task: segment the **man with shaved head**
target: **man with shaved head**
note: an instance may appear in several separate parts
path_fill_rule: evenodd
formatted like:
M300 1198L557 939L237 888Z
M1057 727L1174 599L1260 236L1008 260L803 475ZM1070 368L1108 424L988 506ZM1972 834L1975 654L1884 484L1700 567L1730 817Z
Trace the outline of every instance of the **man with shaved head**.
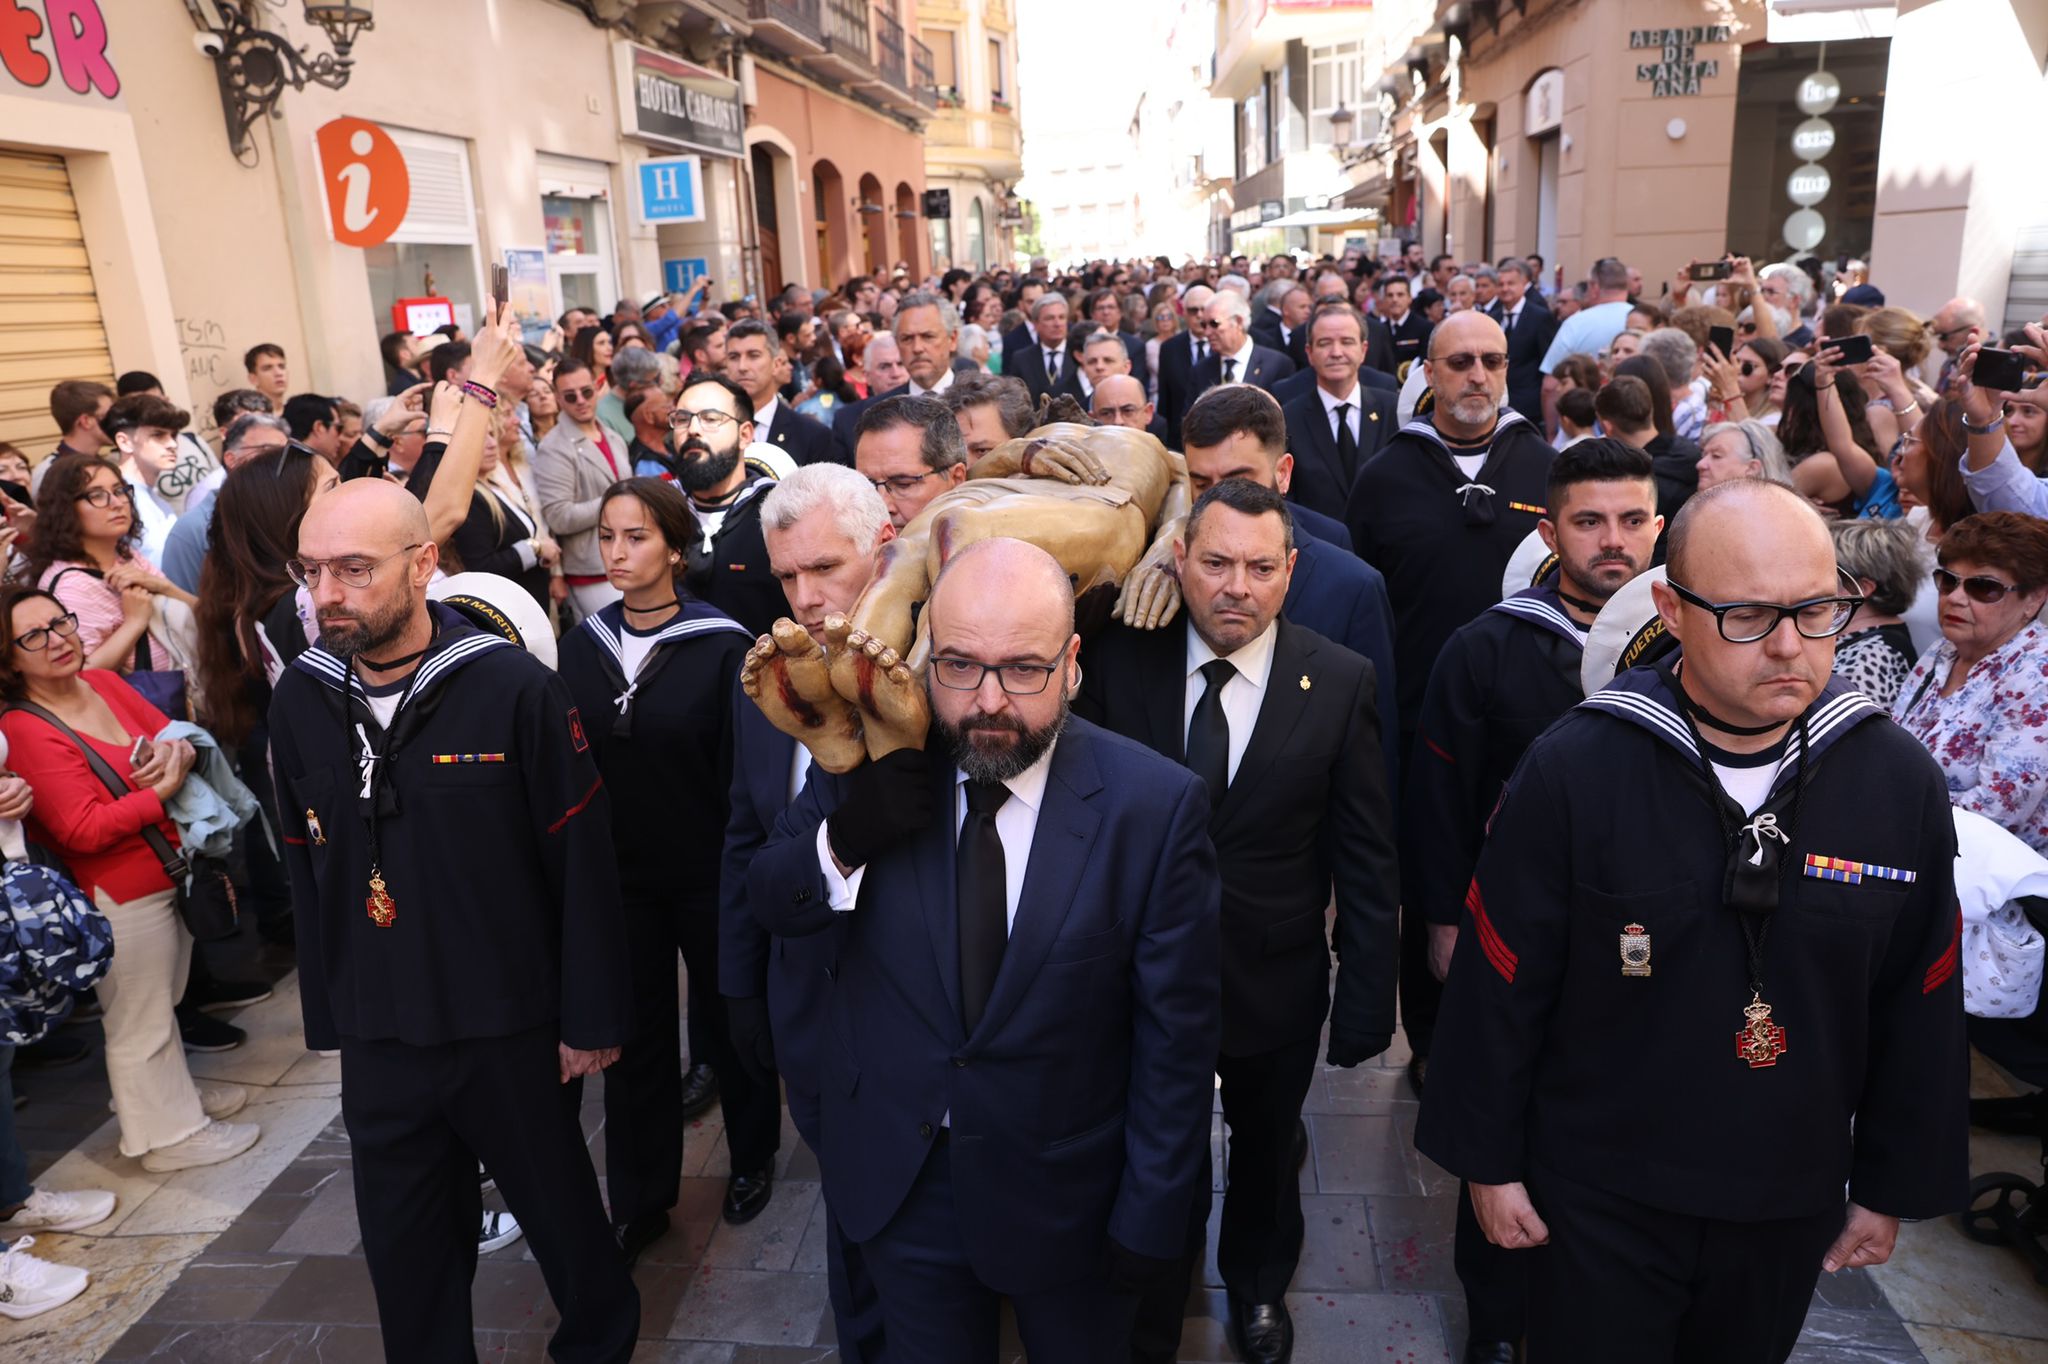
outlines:
M1383 574L1394 612L1395 679L1398 690L1398 755L1407 766L1432 668L1452 633L1500 601L1503 576L1510 557L1544 517L1549 466L1554 454L1538 427L1505 405L1508 351L1500 324L1477 311L1448 316L1429 336L1423 364L1434 406L1393 434L1377 455L1360 466L1351 488L1346 518L1358 554ZM1428 924L1417 909L1422 897L1403 892L1401 1014L1414 1054L1408 1074L1419 1090L1425 1078L1439 984L1428 963Z
M1165 422L1157 416L1155 405L1146 400L1144 385L1128 374L1112 374L1096 385L1091 397L1091 414L1098 422L1146 431L1164 444L1166 440Z
M1933 1218L1962 1207L1967 1195L1967 1076L1953 870L1956 845L1944 778L1927 753L1864 697L1831 678L1835 642L1862 602L1838 575L1827 526L1801 496L1781 485L1742 479L1696 495L1675 518L1655 607L1683 654L1626 672L1549 729L1528 751L1502 798L1466 898L1417 1133L1419 1150L1466 1180L1485 1237L1509 1251L1547 1246L1529 1261L1529 1356L1599 1364L1781 1364L1795 1347L1818 1274L1886 1262L1902 1218Z
M820 1051L824 1193L848 1238L857 1242L880 1297L889 1359L924 1364L995 1358L1002 1297L1011 1299L1025 1350L1035 1359L1127 1364L1137 1293L1175 1275L1198 1185L1206 1179L1214 1055L1219 1042L1219 894L1204 786L1185 768L1068 714L1079 679L1071 584L1053 557L1022 541L989 538L953 552L924 607L932 653L921 682L887 648L854 632L843 646L863 656L890 709L922 697L931 717L924 744L883 751L838 777L818 766L749 868L749 905L781 936L840 935ZM808 650L808 636L778 625L777 648Z
M275 683L270 728L299 947L306 1045L341 1052L342 1113L351 1138L356 1203L388 1357L409 1360L468 1358L480 1191L472 1172L482 1161L524 1229L562 1319L549 1348L556 1359L626 1360L637 1338L639 1302L605 1212L577 1117L582 1077L614 1062L627 1024L624 920L606 796L565 683L527 652L425 596L439 561L421 502L400 486L369 478L344 484L308 508L288 574L309 589L320 637Z

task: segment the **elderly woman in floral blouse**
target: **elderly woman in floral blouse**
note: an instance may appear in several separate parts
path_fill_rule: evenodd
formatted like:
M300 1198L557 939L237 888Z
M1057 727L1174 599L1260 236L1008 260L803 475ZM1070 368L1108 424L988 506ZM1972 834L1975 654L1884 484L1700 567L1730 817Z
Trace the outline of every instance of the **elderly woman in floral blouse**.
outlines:
M2012 512L1991 512L1964 517L1948 529L1939 546L1939 566L1933 573L1944 639L1918 663L1893 706L1893 717L1926 746L1945 772L1952 803L1994 820L2037 851L2048 853L2048 630L2034 619L2048 601L2048 521Z

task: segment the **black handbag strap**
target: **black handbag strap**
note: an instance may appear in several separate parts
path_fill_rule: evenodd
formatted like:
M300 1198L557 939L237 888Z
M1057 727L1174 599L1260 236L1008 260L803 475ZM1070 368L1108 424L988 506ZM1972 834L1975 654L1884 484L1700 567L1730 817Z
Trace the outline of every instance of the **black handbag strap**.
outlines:
M40 719L68 737L84 756L89 767L115 797L135 792L135 788L117 774L100 753L58 716L36 703L21 700L10 707ZM175 884L182 885L189 875L189 865L183 856L171 846L160 830L153 823L142 826L141 836L157 857L165 874Z
M136 642L133 671L148 672L155 670L149 632L146 628ZM48 590L54 595L57 586L65 576L74 572L83 573L101 581L104 587L104 573L98 569L72 565L61 570L50 582ZM60 722L46 712L45 716L53 723L63 727ZM120 594L114 593L118 601ZM21 708L29 709L25 703Z

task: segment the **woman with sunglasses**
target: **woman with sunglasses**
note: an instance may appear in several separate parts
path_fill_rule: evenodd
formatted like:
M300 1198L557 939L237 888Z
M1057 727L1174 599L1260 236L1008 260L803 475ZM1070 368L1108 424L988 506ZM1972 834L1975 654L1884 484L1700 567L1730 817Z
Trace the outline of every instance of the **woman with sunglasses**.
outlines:
M78 617L78 641L85 654L85 666L127 672L135 666L139 642L153 633L159 596L191 609L198 599L172 583L136 548L138 529L129 489L116 462L96 455L68 454L54 462L40 489L30 569L33 580ZM178 666L178 650L167 629L158 629L152 642L165 647L152 651L152 661ZM157 660L158 652L174 656Z
M1943 639L1919 662L1893 707L1893 718L1925 745L1945 773L1952 803L1993 820L2037 851L2048 853L2048 629L2034 620L2048 601L2048 522L2015 512L1988 512L1963 518L1943 536L1932 584L1938 596Z
M1778 403L1770 396L1774 377L1786 353L1782 341L1760 338L1737 345L1732 356L1724 358L1710 346L1702 351L1701 365L1710 387L1710 420L1730 423L1753 420L1773 429L1781 418Z
M194 944L177 913L175 887L143 831L152 829L174 848L179 835L163 804L182 787L195 762L194 748L182 739L144 745L169 722L113 671L86 668L80 621L46 590L12 584L0 590L0 696L9 706L0 719L12 769L29 782L34 794L29 837L63 861L77 886L107 915L115 941L113 964L96 988L104 1014L106 1064L123 1154L157 1174L222 1162L251 1148L260 1134L257 1125L222 1122L243 1106L247 1092L233 1085L197 1087L187 1067L175 1006L186 984ZM100 779L78 745L85 742L126 787L118 796ZM69 730L29 711L36 706Z

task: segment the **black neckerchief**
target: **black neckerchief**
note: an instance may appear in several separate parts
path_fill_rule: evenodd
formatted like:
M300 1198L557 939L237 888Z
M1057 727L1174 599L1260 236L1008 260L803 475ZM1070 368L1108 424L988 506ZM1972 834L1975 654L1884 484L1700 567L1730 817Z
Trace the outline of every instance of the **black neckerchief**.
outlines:
M1453 473L1463 480L1453 491L1460 498L1465 524L1469 526L1490 526L1497 522L1497 510L1494 504L1495 489L1479 480L1492 460L1494 445L1500 434L1501 426L1497 415L1495 424L1483 441L1475 445L1457 443L1431 423L1441 441ZM1481 459L1480 469L1468 478L1456 464L1456 455L1460 453L1469 456L1477 453Z
M1564 592L1560 586L1556 589L1559 600L1566 605L1592 617L1597 617L1602 608L1602 604L1591 602ZM1585 623L1589 628L1592 621Z
M374 895L384 894L379 847L379 819L399 814L397 790L389 785L387 774L398 753L401 726L407 717L408 707L424 669L416 665L400 694L389 726L377 726L369 701L367 684L362 683L353 665L347 668L343 699L345 744L359 694L370 723L357 726L365 750L356 760L366 767L358 793L359 811L365 823L371 867L370 882ZM440 642L440 622L432 612L428 615L434 631L422 656ZM381 747L370 740L368 729L378 727Z

